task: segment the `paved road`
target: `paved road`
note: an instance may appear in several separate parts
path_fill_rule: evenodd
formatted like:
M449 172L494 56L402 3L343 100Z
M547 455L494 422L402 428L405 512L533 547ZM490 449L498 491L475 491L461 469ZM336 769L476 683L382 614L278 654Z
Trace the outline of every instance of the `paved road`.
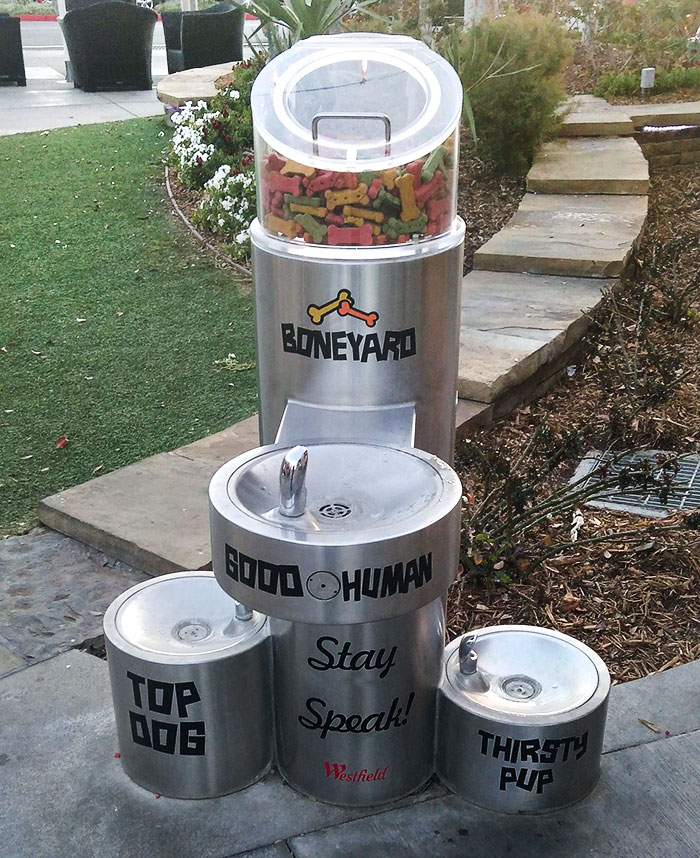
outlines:
M51 49L63 48L63 44L59 24L55 21L21 21L21 28L22 42L25 50L38 48ZM163 33L162 24L158 22L155 29L153 48L163 48L165 43Z

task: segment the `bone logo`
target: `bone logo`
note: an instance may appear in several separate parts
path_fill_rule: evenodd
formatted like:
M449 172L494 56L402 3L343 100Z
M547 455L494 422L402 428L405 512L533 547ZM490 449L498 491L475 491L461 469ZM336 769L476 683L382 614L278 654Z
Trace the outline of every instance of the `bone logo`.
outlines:
M312 304L307 307L307 313L309 317L314 325L320 325L325 317L335 311L340 317L349 316L362 320L370 328L374 327L379 318L379 314L375 311L369 312L364 312L354 307L354 300L351 294L348 290L340 290L334 299L321 306L317 306Z

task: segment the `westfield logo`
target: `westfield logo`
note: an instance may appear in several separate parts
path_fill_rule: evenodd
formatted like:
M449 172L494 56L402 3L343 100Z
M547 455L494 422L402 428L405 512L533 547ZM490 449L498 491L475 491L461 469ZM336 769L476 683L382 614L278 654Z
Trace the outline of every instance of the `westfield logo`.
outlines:
M327 778L331 778L337 780L355 782L367 782L385 780L388 766L371 771L365 768L349 772L346 765L341 763L331 763L325 760L324 764Z

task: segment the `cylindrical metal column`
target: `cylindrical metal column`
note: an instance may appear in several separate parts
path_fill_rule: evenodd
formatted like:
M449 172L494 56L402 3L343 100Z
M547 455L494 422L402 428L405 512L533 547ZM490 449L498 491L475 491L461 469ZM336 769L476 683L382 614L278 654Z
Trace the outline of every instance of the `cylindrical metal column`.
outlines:
M451 642L445 651L443 676L438 696L437 772L440 778L454 791L480 807L508 813L536 813L557 809L584 798L598 780L610 683L609 673L601 660L589 647L556 631L528 626L502 626L482 629Z
M322 440L393 440L385 433L392 416L371 409L407 406L408 433L399 426L393 443L417 446L449 462L453 459L456 384L458 359L464 223L458 217L449 233L422 243L373 248L365 253L361 249L299 245L268 235L256 220L251 227L255 281L261 433L262 443L275 443L288 403L336 410ZM282 437L285 442L307 443L319 439L314 423L319 423L318 410ZM353 315L338 313L341 299L352 302ZM343 421L342 409L352 409L353 416Z
M269 626L266 618L239 605L222 592L211 572L182 572L143 582L117 597L105 614L104 627L121 761L127 774L139 785L154 792L178 798L203 798L226 794L248 785L264 774L272 764L272 736Z
M420 787L432 775L434 758L435 705L444 643L444 617L442 601L438 599L419 610L387 620L349 625L324 625L272 620L276 706L277 761L281 774L294 787L311 796L337 804L355 806L374 805L394 800Z

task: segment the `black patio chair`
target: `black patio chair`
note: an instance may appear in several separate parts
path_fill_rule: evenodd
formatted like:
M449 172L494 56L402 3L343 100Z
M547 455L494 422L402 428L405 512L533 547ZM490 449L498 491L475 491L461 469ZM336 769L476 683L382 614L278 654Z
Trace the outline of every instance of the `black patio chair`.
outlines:
M4 14L0 16L0 81L15 81L18 86L26 86L26 75L23 56L20 26L20 19Z
M153 10L119 0L108 0L68 11L60 23L65 38L73 73L74 85L86 91L123 88L148 89L152 88L151 59L154 29L158 16Z
M245 14L242 8L227 2L222 2L200 12L163 12L161 16L163 25L166 47L168 70L169 74L188 69L241 60L243 56L243 33Z

